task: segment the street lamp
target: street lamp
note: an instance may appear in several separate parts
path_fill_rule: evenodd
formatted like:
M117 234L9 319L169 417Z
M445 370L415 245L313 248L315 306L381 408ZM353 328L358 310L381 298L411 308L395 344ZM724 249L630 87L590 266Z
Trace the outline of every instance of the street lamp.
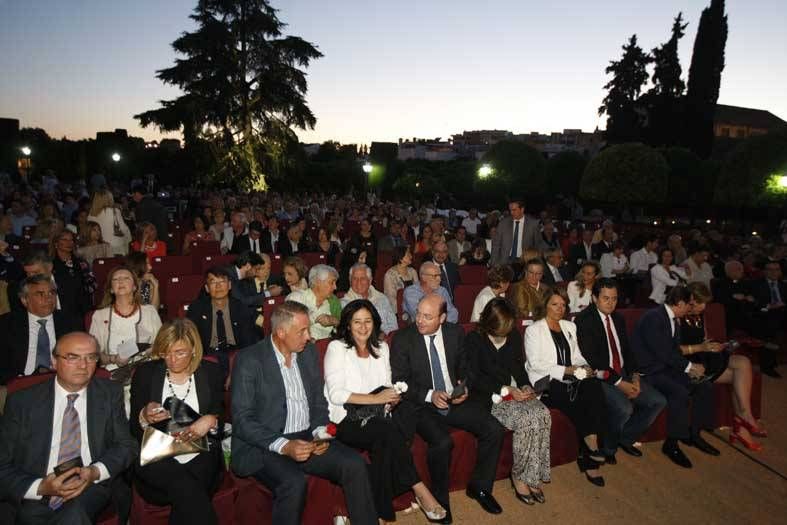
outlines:
M120 161L121 159L121 155L118 153L116 152L111 155L111 159L116 163Z
M484 164L478 169L478 174L480 178L484 179L490 176L493 172L493 168L488 164Z
M31 148L27 146L24 146L20 148L23 155L28 156L30 156L32 152Z
M364 173L368 174L367 175L371 173L373 168L372 164L368 162L365 162L362 167Z

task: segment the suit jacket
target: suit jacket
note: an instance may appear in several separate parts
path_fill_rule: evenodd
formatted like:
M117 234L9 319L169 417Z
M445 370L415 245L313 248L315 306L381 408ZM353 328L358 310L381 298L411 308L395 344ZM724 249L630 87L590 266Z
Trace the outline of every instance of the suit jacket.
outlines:
M568 261L569 271L571 276L575 275L578 271L582 263L588 260L588 255L584 243L581 241L570 246L569 250ZM591 245L591 252L590 257L592 260L593 256L592 250L593 245Z
M725 315L728 333L735 329L740 329L748 332L751 328L752 315L756 309L755 304L748 301L735 299L732 295L742 294L745 296L752 295L751 284L748 280L734 281L726 277L712 281L712 294L715 302L723 304L725 308Z
M441 279L441 284L449 293L452 299L453 299L454 290L457 284L461 284L461 279L459 271L459 266L455 263L447 259L444 264L449 283L445 283L445 279ZM432 261L430 256L427 260Z
M428 391L433 389L433 382L429 356L429 349L424 340L424 336L419 333L415 325L411 325L406 328L396 332L391 345L391 359L392 381L397 382L402 381L408 384L408 390L403 397L417 406L427 405L425 398ZM458 381L465 381L469 388L471 382L467 376L468 369L464 343L464 330L458 325L445 322L442 326L442 334L445 350L445 358L448 371L452 384L456 385Z
M6 499L15 504L20 504L27 490L36 479L45 477L49 459L53 425L55 392L54 393L54 378L10 395L0 425L0 500ZM87 424L88 444L93 462L103 462L111 477L106 483L127 469L138 456L138 444L130 434L124 407L122 386L109 380L94 377L87 386Z
M495 236L492 240L491 259L491 265L499 265L508 263L510 259L510 255L513 242L513 232L514 226L512 218L509 216L501 220L497 228ZM522 252L529 248L536 248L540 239L540 235L538 221L534 217L524 216L523 238L521 248Z
M163 403L167 396L162 397L166 368L166 363L162 358L144 363L135 369L131 385L130 424L131 433L140 442L144 431L139 424L139 413L150 401ZM224 391L223 372L218 364L208 361L202 361L194 373L194 386L199 403L199 411L200 415L211 414L219 416L219 429L223 428L222 418L224 411Z
M244 348L252 345L259 341L261 334L255 325L256 314L253 309L248 307L233 297L228 297L230 316L237 348ZM203 347L206 353L209 351L211 336L213 328L213 307L209 296L201 296L190 305L186 316L194 322L198 329Z
M232 457L231 466L234 472L241 476L249 476L263 468L265 453L274 441L284 436L287 414L284 383L271 339L267 337L262 341L238 353L232 375ZM329 423L328 406L324 393L324 383L317 349L313 343L308 343L302 352L297 355L297 365L309 404L310 431Z
M602 241L593 244L591 248L592 252L593 260L600 261L602 255L613 251L612 243L608 243L602 240Z
M542 279L542 283L549 286L550 288L555 286L556 282L551 270L546 263L544 266L544 271ZM558 272L562 277L564 282L568 282L574 279L568 270L567 265L563 265L558 268Z
M475 330L465 338L465 348L468 358L468 368L472 377L473 389L487 406L491 407L491 396L495 393L499 394L502 387L510 384L512 376L516 381L517 385L521 387L530 384L525 370L525 359L523 343L518 331L514 330L509 335L504 345L498 349L494 347L488 337Z
M550 376L552 380L562 381L566 366L558 364L556 346L546 319L542 319L527 327L525 335L526 369L530 383L534 384L543 377ZM576 327L573 322L566 320L559 320L560 328L570 346L570 360L572 366L583 366L587 364L579 349L576 334Z
M751 293L755 300L756 307L759 309L767 307L771 302L771 292L770 287L766 278L761 278L751 282ZM777 286L779 290L780 298L783 303L787 303L787 285L782 281L778 281Z
M576 316L575 321L577 329L577 338L581 353L593 369L609 371L607 382L614 385L621 377L611 368L606 325L602 320L595 304L591 304ZM618 349L622 357L624 370L629 374L638 371L635 358L628 342L625 320L619 312L613 312L611 316L620 345Z
M282 233L279 234L277 245L274 250L274 243L271 234L269 230L266 230L261 233L260 239L260 243L261 249L263 253L274 254L281 253L281 245L283 240L286 239L286 235Z
M250 238L248 234L244 234L239 236L235 236L231 247L228 253L231 254L239 254L251 250ZM266 253L265 250L266 246L261 236L258 240L259 251L254 253Z
M28 352L29 340L29 334L28 313L26 309L19 311L12 311L0 317L0 332L4 340L3 347L0 351L0 384L6 384L8 380L19 375L24 375ZM53 316L55 335L57 339L70 332L84 329L81 322L59 310L54 310Z
M285 235L280 237L279 246L279 253L284 257L288 257L294 255L299 255L309 250L309 244L306 239L302 239L297 243L298 252L293 252L290 239Z
M666 310L666 306L663 305L649 310L638 320L631 338L631 346L640 371L645 375L659 372L666 369L672 369L678 372L683 373L690 362L681 354L679 347L680 335L680 326L673 337L670 319Z

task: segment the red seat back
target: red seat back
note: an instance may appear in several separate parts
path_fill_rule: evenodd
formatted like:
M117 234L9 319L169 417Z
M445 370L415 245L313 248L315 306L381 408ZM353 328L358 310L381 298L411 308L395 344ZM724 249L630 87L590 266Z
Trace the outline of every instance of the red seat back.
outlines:
M271 264L271 275L279 276L282 272L283 262L283 258L281 254L270 254Z
M195 260L199 262L199 270L194 272L203 275L210 268L214 266L228 266L233 263L236 257L235 255L205 255L198 257L195 256Z
M310 268L318 264L332 264L332 262L327 261L327 255L321 252L317 253L308 253L304 252L297 255L302 258L308 267Z
M711 303L706 306L704 317L705 328L707 336L714 341L727 342L725 307L720 303Z
M487 285L487 268L479 265L464 265L459 267L460 280L462 284L474 284Z
M263 330L266 335L270 334L271 325L270 322L270 318L273 311L278 305L284 302L285 298L284 296L279 296L275 297L267 298L263 304Z
M8 395L13 393L46 381L56 375L53 373L47 373L45 374L38 374L26 376L15 377L8 381L6 386Z
M220 242L218 241L202 240L204 241L195 242L191 243L190 254L195 257L198 258L209 255L220 255Z
M173 318L180 315L181 308L183 304L190 304L199 294L205 281L203 275L185 275L183 276L175 276L167 278L166 293L162 299L162 304L166 305L168 318Z
M459 319L458 321L460 324L469 323L475 299L479 292L483 289L484 285L476 284L458 284L454 290L454 304L459 313Z

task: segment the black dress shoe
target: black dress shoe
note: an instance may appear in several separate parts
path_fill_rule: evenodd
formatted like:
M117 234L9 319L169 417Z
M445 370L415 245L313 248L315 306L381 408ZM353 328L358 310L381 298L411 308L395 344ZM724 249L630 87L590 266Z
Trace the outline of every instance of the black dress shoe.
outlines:
M469 488L466 491L466 495L471 498L476 500L485 511L492 514L498 514L502 513L502 509L491 493L481 490L476 490Z
M714 456L720 456L720 451L711 445L700 436L698 435L688 440L680 440L684 443L690 446L692 446L705 453Z
M586 472L585 471L585 476L588 481L594 485L598 487L604 487L605 485L605 481L603 477L604 476L600 476L592 477Z
M609 465L615 465L617 464L617 460L615 455L614 453L610 455L605 455L605 463Z
M628 445L624 444L620 443L622 444L619 444L619 448L628 454L635 457L642 457L643 453L639 449L632 445Z
M682 467L687 468L692 468L692 464L688 457L681 450L676 443L670 446L668 446L666 442L662 447L662 452L674 463Z

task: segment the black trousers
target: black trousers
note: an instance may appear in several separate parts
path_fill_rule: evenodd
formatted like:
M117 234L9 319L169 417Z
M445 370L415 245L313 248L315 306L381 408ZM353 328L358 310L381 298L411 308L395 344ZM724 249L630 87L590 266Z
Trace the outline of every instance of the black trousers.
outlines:
M362 427L360 421L349 421L345 418L338 426L337 439L349 446L369 451L371 458L369 474L378 517L387 521L394 521L396 517L392 504L394 498L420 481L414 465L408 443L396 424L389 418L370 418Z
M688 374L671 369L666 369L661 371L643 376L643 380L661 392L667 400L667 437L674 439L686 439L702 430L709 430L713 428L713 383L709 381L696 385L691 385ZM691 410L688 408L691 401Z
M169 523L173 525L215 525L218 521L212 502L212 496L221 481L222 468L222 457L219 445L212 443L210 451L199 454L189 462L182 464L173 458L169 458L140 467L136 467L134 483L142 498L151 504L163 506L171 505Z
M16 523L22 525L90 525L94 523L100 514L109 503L111 498L111 491L108 483L90 485L79 497L64 503L57 511L51 510L43 500L24 500L17 510Z
M474 435L478 441L477 456L469 487L491 493L503 438L506 430L490 412L485 404L468 398L463 404L451 405L449 412L445 416L440 414L430 405L424 405L403 413L409 413L408 417L412 417L415 431L428 445L427 458L432 484L431 490L436 499L446 510L450 510L449 499L449 479L451 456L453 442L449 433L449 428L454 427L467 431Z
M305 462L297 462L289 457L270 451L264 451L263 468L253 475L274 494L272 517L272 524L300 525L307 494L307 486L306 473L328 479L342 486L345 495L350 521L355 525L377 525L378 523L366 462L357 452L334 440L323 455L311 455ZM287 437L291 439L312 439L307 430Z

